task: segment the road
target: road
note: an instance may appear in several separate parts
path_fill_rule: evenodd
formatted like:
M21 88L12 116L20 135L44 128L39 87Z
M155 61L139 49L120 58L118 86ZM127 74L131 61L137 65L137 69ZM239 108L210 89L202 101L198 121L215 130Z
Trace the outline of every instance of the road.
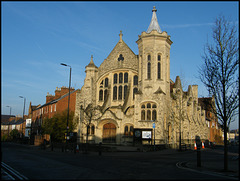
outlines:
M50 180L89 179L118 179L116 180L125 179L144 179L148 180L155 179L161 179L168 180L172 179L176 180L180 179L189 180L202 179L224 180L227 178L216 175L205 174L200 172L196 172L186 169L179 168L177 164L186 161L196 160L196 154L192 151L178 152L174 150L167 150L152 152L103 152L100 157L97 152L91 152L88 154L79 153L75 154L70 152L53 151L49 150L41 150L28 146L9 143L1 143L2 158L2 162L6 164L15 170L23 176L23 179L35 180L44 179Z

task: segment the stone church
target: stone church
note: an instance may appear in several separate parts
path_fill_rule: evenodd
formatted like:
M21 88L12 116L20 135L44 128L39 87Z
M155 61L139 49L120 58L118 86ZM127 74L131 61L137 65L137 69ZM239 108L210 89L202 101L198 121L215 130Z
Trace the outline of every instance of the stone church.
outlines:
M172 41L166 31L162 31L158 23L155 6L153 8L151 21L147 31L138 36L137 42L139 51L138 56L133 52L123 40L123 34L120 30L119 40L116 45L106 59L98 67L94 64L92 55L90 62L85 68L86 75L83 86L76 96L75 116L80 120L77 127L78 138L78 142L101 143L126 145L143 144L161 144L167 144L172 147L177 147L179 143L194 144L195 136L199 136L203 140L208 138L209 130L206 123L205 116L205 112L198 103L198 85L189 85L186 92L183 91L179 76L176 77L175 82L170 79L170 50Z

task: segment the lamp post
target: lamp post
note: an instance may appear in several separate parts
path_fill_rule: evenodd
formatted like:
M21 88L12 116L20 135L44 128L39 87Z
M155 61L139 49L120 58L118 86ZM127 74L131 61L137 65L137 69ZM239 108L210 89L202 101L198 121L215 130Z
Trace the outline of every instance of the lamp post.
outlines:
M68 128L69 116L69 110L70 98L70 94L71 80L71 66L63 63L61 63L61 65L70 67L70 71L69 84L69 89L68 102L68 107L67 120L67 134L66 141L67 143L68 132L69 126Z
M25 108L26 98L22 96L19 96L19 97L24 99L24 103L23 112L23 121L24 123L24 118ZM22 124L22 141L23 139L23 122Z
M11 106L5 106L8 107L10 108L10 117L11 115Z

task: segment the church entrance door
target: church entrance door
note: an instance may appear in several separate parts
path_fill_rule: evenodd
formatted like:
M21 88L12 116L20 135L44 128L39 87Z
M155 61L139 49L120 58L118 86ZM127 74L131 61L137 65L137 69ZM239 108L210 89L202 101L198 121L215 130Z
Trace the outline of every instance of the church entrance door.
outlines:
M115 125L111 123L108 123L104 125L103 128L103 143L115 143L116 141L116 127Z

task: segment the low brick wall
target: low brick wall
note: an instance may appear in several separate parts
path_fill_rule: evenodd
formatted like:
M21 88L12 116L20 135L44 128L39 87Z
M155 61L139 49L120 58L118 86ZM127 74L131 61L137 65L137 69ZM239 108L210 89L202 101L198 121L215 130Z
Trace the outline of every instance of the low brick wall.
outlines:
M50 139L50 135L44 134L46 135L35 135L34 145L37 146L39 146L44 143L44 140L49 141Z

